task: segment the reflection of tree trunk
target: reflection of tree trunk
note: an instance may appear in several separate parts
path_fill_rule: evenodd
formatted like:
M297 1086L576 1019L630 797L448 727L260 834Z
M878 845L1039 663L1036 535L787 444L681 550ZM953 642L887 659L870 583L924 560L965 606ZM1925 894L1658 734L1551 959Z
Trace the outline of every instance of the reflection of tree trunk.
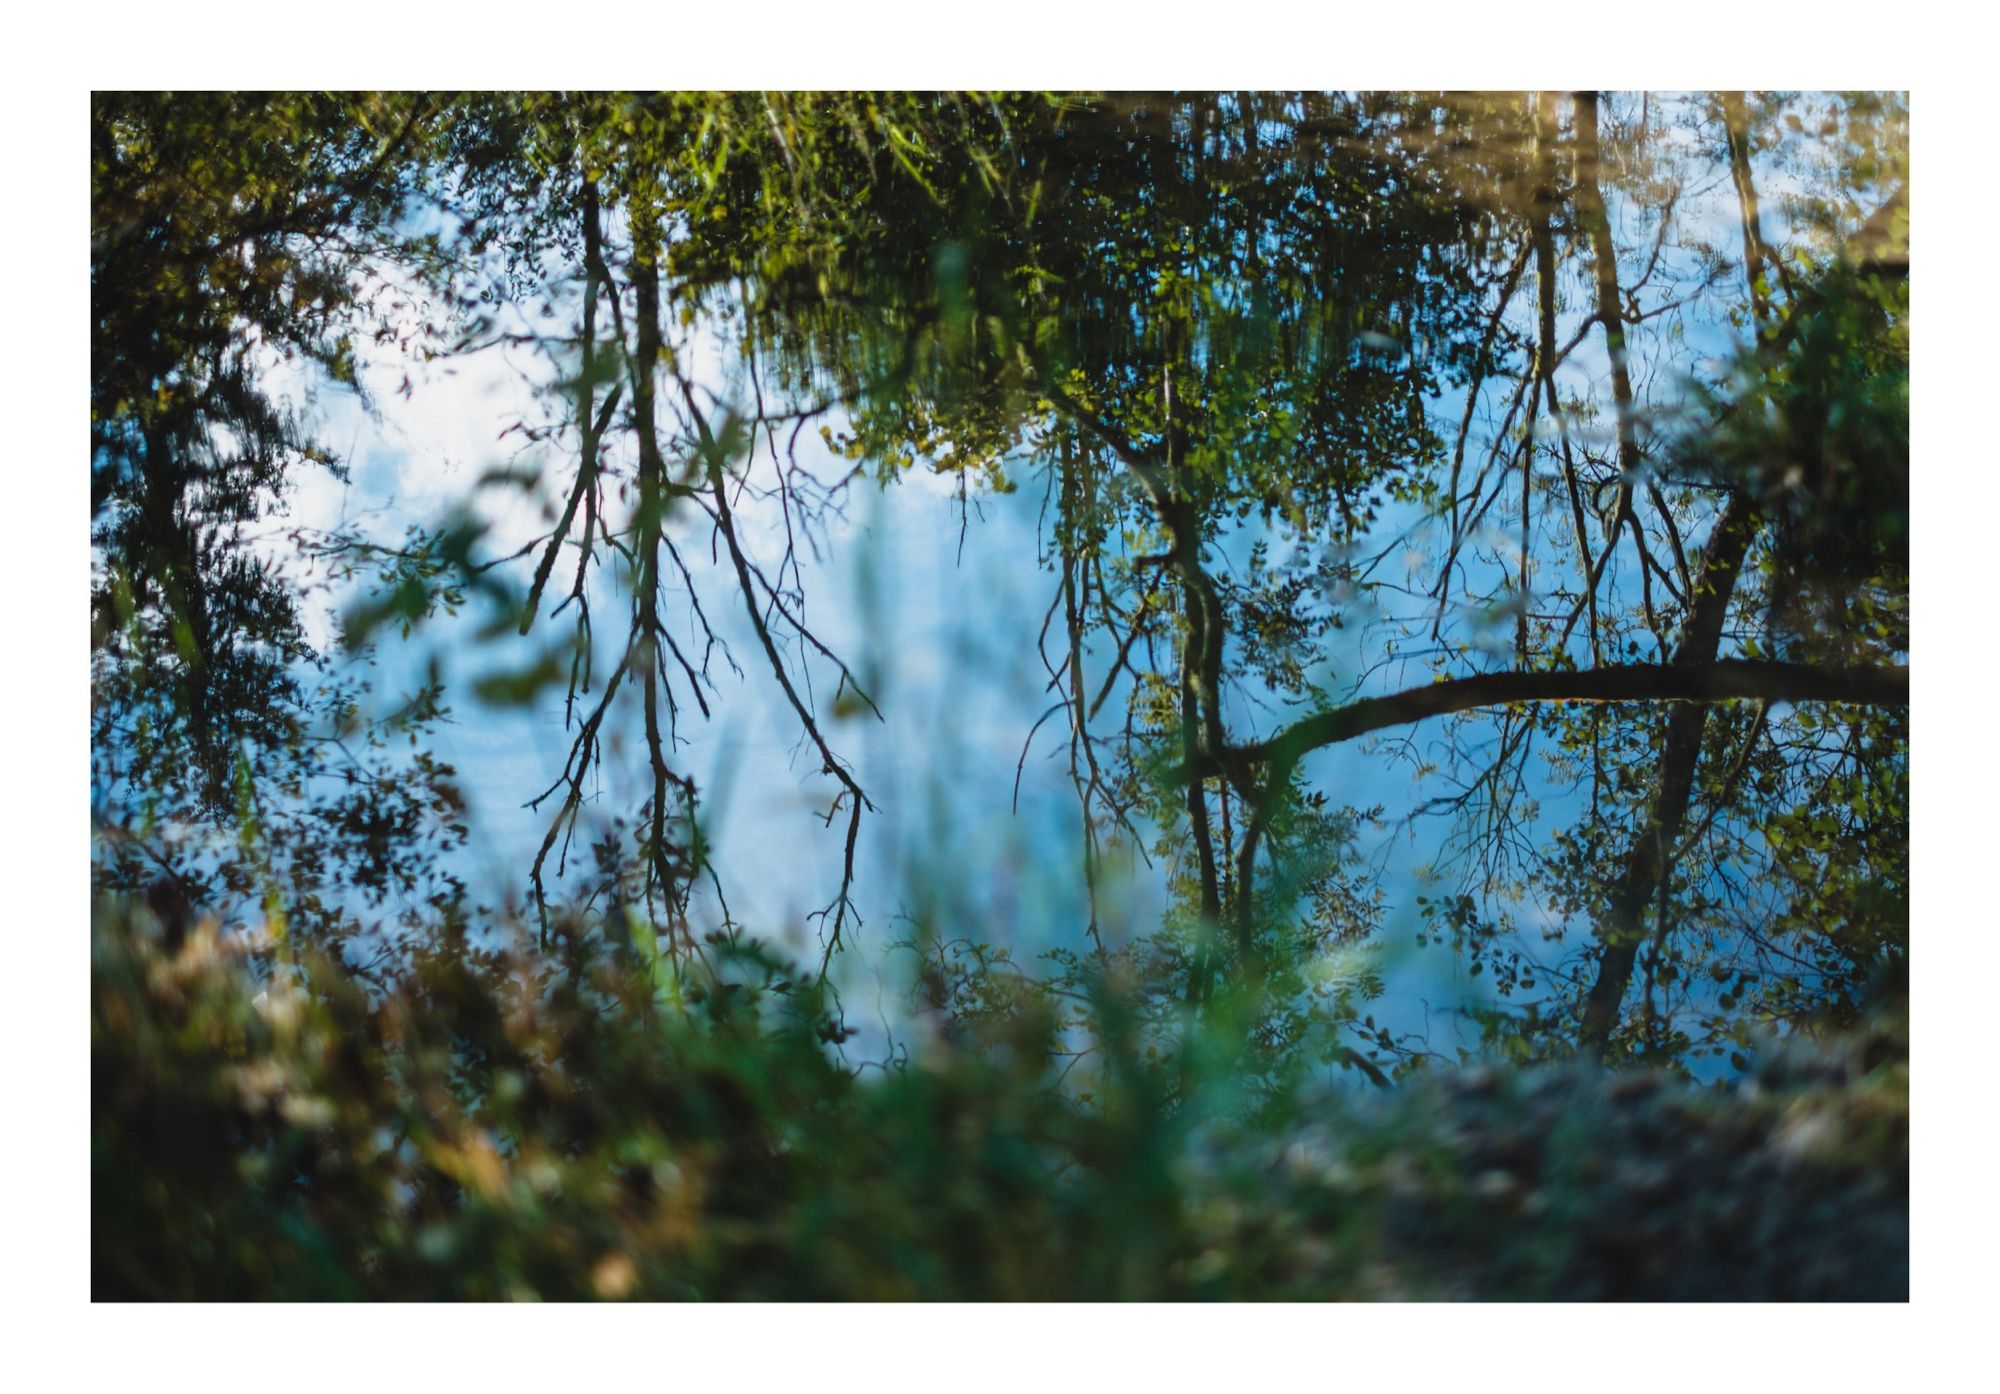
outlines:
M659 228L651 209L635 208L633 220L632 280L636 313L634 361L632 365L634 421L638 439L637 575L635 589L639 639L631 661L642 665L643 713L652 792L648 837L648 886L658 889L677 912L678 897L666 826L669 782L676 782L666 759L666 739L660 721L663 626L658 611L662 525L665 506L665 472L655 413L656 380L662 349L659 296Z
M1576 148L1575 201L1579 224L1590 242L1596 286L1595 317L1602 328L1611 369L1620 469L1620 479L1613 516L1606 530L1604 549L1586 586L1593 595L1615 550L1620 532L1629 524L1640 555L1640 578L1650 622L1652 612L1645 540L1631 501L1642 463L1628 359L1627 341L1614 244L1600 185L1601 152L1598 96L1593 91L1574 94L1573 137Z
M1626 858L1626 866L1597 933L1602 945L1597 977L1586 999L1581 1035L1585 1048L1601 1053L1612 1030L1636 960L1644 912L1668 868L1665 850L1675 842L1683 823L1706 720L1704 705L1678 707L1669 718L1658 789L1646 825ZM1577 146L1576 203L1580 222L1591 244L1597 291L1596 315L1604 334L1613 383L1620 471L1616 505L1598 564L1599 574L1615 550L1621 529L1630 522L1637 546L1645 548L1631 500L1641 465L1614 246L1601 189L1600 111L1596 92L1574 94L1574 138ZM1711 540L1703 570L1703 596L1691 598L1685 631L1674 657L1681 664L1715 659L1713 638L1702 653L1697 634L1711 608L1717 637L1748 538L1748 526L1729 528L1727 514ZM1592 574L1587 593L1594 597L1600 575ZM1647 581L1643 555L1639 575Z
M1595 573L1578 478L1556 392L1554 377L1557 352L1556 260L1552 222L1557 203L1555 150L1556 124L1553 99L1545 92L1535 97L1534 117L1537 165L1532 228L1538 292L1538 344L1535 362L1537 391L1561 437L1565 484L1571 508L1588 613L1590 645L1594 663L1601 664Z
M1184 755L1188 758L1187 808L1196 849L1202 902L1201 942L1196 948L1190 997L1204 997L1213 970L1206 941L1222 914L1217 858L1198 753L1218 748L1220 724L1214 682L1219 676L1219 659L1211 665L1211 650L1220 650L1219 607L1212 584L1200 564L1200 537L1184 480L1185 430L1177 418L1171 357L1163 375L1163 400L1169 466L1164 488L1154 490L1155 502L1170 533L1182 584L1188 633L1182 659L1180 682Z
M1627 868L1599 933L1606 946L1587 1012L1584 1039L1603 1048L1635 963L1644 908L1667 871L1665 849L1674 843L1685 820L1709 702L1753 699L1767 704L1804 701L1907 706L1908 667L1840 668L1716 658L1722 624L1756 522L1755 509L1738 495L1718 523L1708 549L1697 597L1673 665L1637 664L1579 671L1508 671L1428 684L1386 697L1366 699L1300 720L1265 742L1224 751L1219 767L1234 782L1255 765L1263 768L1243 846L1252 853L1300 761L1313 750L1436 716L1527 702L1678 702L1669 722L1659 790L1646 828L1627 858ZM1247 895L1247 869L1238 876ZM1193 788L1196 772L1185 772Z
M1577 147L1576 198L1578 218L1590 242L1597 293L1596 316L1603 331L1610 364L1615 405L1620 464L1622 473L1621 508L1629 513L1632 483L1641 464L1634 414L1634 396L1629 373L1626 332L1618 279L1615 247L1599 182L1602 155L1599 134L1599 107L1597 93L1576 93L1574 100L1574 139Z
M1678 844L1687 813L1707 720L1706 705L1689 705L1671 714L1661 758L1660 780L1646 824L1632 847L1597 932L1602 946L1595 979L1586 998L1580 1030L1582 1048L1603 1055L1614 1030L1644 936L1644 914L1673 873L1670 850ZM1722 626L1756 522L1756 507L1744 492L1734 492L1708 543L1697 593L1691 596L1674 662L1683 665L1714 662ZM1740 94L1725 94L1723 105L1732 176L1739 199L1745 266L1759 342L1772 329L1765 275L1766 259L1751 168L1747 114ZM1595 148L1594 120L1590 144Z
M1645 826L1635 841L1597 932L1602 947L1597 974L1586 1000L1579 1041L1585 1049L1602 1054L1614 1029L1644 935L1643 917L1664 879L1673 873L1667 852L1678 842L1688 809L1709 710L1705 702L1680 705L1669 715L1660 768L1660 782ZM1724 620L1756 522L1754 508L1741 493L1733 495L1706 549L1702 570L1675 656L1676 667L1714 664Z
M1721 100L1732 178L1738 194L1744 241L1744 266L1760 341L1770 327L1769 286L1766 277L1767 258L1762 238L1757 195L1750 166L1750 137L1747 112L1742 93L1723 93Z
M1192 502L1190 483L1184 476L1187 433L1178 413L1171 366L1163 374L1163 412L1167 428L1165 468L1144 456L1123 434L1069 397L1059 386L1047 385L1043 390L1065 416L1101 441L1144 488L1170 544L1172 562L1181 579L1183 614L1188 630L1181 661L1180 686L1183 764L1177 776L1186 782L1186 804L1196 856L1205 925L1211 927L1220 923L1222 909L1217 854L1206 801L1206 776L1229 769L1219 704L1223 634L1221 600L1201 561L1201 523ZM1197 950L1190 973L1189 998L1202 996L1214 968L1205 949ZM1238 898L1247 893L1247 883L1239 877ZM1248 933L1239 929L1239 938L1247 945Z

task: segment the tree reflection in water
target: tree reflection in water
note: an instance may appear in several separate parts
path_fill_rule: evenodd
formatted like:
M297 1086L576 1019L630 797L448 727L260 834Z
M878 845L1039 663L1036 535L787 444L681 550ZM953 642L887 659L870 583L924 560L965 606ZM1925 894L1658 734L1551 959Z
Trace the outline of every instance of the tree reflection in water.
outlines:
M714 1012L718 995L798 1001L822 1044L852 1034L841 998L886 805L856 751L871 727L922 749L967 733L911 726L856 645L898 646L824 588L821 552L869 546L846 512L921 475L954 494L966 536L1005 494L1041 499L1032 539L1043 596L1011 662L1042 691L1007 738L1062 761L1079 839L1047 876L1080 883L1077 922L1044 926L1033 962L994 927L918 913L875 958L911 981L911 1013L870 1044L900 1062L910 1033L1012 1045L1084 1108L1148 1078L1148 1108L1186 1117L1215 1067L1265 1100L1332 1065L1381 1083L1470 1058L1588 1060L1727 1076L1812 1040L1880 1040L1903 975L1908 897L1908 114L1893 95L1229 95L99 96L92 107L93 879L103 926L153 925L177 952L198 923L259 930L258 973L349 976L394 1002L451 952L549 986L616 970L631 1011ZM283 502L312 471L345 471L314 404L497 352L526 366L506 461L394 539L362 522L286 523ZM839 861L807 926L739 921L688 741L748 703L784 732L742 762L798 762L817 791L816 820L732 828L776 862L833 837ZM471 875L465 790L494 784L440 755L441 722L532 704L561 708L542 784L504 791L536 820L504 876ZM1451 1042L1414 1029L1378 954L1411 940L1469 982ZM370 683L387 644L432 630L486 661L476 681L434 666L403 685ZM1109 923L1110 870L1143 857L1158 873L1159 914ZM955 838L927 854L939 881L985 872L996 853ZM917 592L939 579L895 552L838 562ZM764 955L806 927L818 943L802 970ZM312 638L333 593L340 634Z

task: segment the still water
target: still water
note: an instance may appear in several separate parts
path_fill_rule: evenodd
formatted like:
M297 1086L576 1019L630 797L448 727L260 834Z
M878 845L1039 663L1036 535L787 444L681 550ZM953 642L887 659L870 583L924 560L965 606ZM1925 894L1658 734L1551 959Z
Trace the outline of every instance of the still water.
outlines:
M1832 899L1876 920L1897 895L1897 730L1854 712L1827 721L1784 694L1677 717L1672 702L1476 705L1309 749L1293 771L1253 751L1305 717L1446 680L1787 659L1897 663L1902 535L1846 546L1895 500L1896 431L1874 438L1880 344L1908 346L1882 282L1849 283L1907 223L1896 105L1834 97L1542 96L1531 99L1171 98L1031 125L1019 138L1069 182L932 227L890 201L873 225L922 276L862 285L887 318L850 320L827 284L750 335L725 297L682 303L663 382L671 461L657 619L674 656L657 749L631 700L612 705L546 874L558 899L589 887L593 842L628 840L663 759L690 784L705 862L686 908L691 932L744 931L817 961L849 871L843 763L864 795L832 978L894 1037L918 939L1004 946L1017 967L1139 944L1205 903L1250 955L1251 925L1309 916L1313 981L1364 984L1368 1030L1389 1049L1455 1058L1484 1011L1577 1013L1593 976L1645 1017L1645 1048L1677 1053L1676 1031L1710 1028L1754 991L1867 977L1880 925L1814 942L1819 886L1864 832L1888 853ZM523 912L583 717L558 680L490 701L530 659L556 672L587 601L600 683L633 616L634 482L650 448L632 415L606 439L607 511L624 519L571 603L558 581L518 639L520 587L575 478L577 348L641 302L548 247L535 293L488 295L487 348L427 360L383 334L353 364L359 395L266 359L260 382L350 463L349 476L303 468L244 545L300 588L309 637L384 715L433 682L449 710L428 748L455 771L469 834L446 864L489 907ZM467 524L478 542L464 606L347 652L342 626L373 593L324 554ZM813 395L883 346L933 354L936 375L810 408ZM1020 354L981 359L980 276L1007 286L990 319ZM623 268L639 234L615 207L588 231ZM1160 764L1197 727L1205 773ZM376 280L414 306L428 293L385 263ZM764 426L710 452L710 421ZM1621 915L1625 966L1597 971ZM1085 789L1088 751L1111 772Z

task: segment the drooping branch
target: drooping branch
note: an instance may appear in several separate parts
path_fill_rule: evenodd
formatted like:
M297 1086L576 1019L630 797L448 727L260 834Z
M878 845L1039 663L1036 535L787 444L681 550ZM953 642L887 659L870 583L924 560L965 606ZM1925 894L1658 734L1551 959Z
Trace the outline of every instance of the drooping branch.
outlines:
M1450 555L1454 558L1462 533L1458 518L1460 503L1460 484L1466 448L1471 435L1474 416L1493 363L1494 348L1506 315L1529 260L1530 246L1525 241L1516 254L1501 284L1497 300L1488 315L1479 351L1472 361L1471 377L1453 451L1446 497L1450 512L1452 545ZM1448 577L1452 568L1449 560L1442 571L1437 593L1439 612L1433 627L1433 638L1442 625L1445 604L1449 591Z
M1188 599L1185 617L1190 629L1186 662L1188 678L1199 699L1198 734L1211 752L1224 748L1220 711L1223 618L1220 596L1201 559L1200 523L1191 501L1174 487L1185 445L1184 433L1172 429L1173 403L1170 374L1165 399L1169 422L1168 459L1163 469L1120 432L1055 386L1043 388L1050 400L1066 417L1102 442L1143 487L1170 542L1169 558L1180 573Z
M1100 441L1143 487L1170 542L1169 558L1181 576L1187 634L1179 680L1186 806L1195 850L1204 921L1214 925L1222 916L1221 878L1204 783L1207 774L1234 768L1218 758L1225 747L1220 701L1224 624L1220 597L1202 562L1199 519L1185 489L1177 490L1185 453L1185 428L1176 418L1171 367L1163 376L1163 414L1168 426L1164 470L1118 430L1052 384L1044 389L1051 402L1069 419ZM1213 971L1206 951L1197 954L1189 990L1191 998L1200 998Z
M832 914L832 926L823 947L821 973L823 978L835 952L840 948L846 921L853 912L852 892L858 835L863 812L875 809L848 765L833 753L809 704L799 694L759 605L753 567L743 551L728 498L728 479L722 447L695 398L692 383L676 374L680 395L690 420L695 426L717 532L724 541L749 618L779 686L821 758L823 772L838 780L843 790L827 813L828 823L845 803L848 814L841 885L834 901L823 914Z
M663 703L672 721L675 704L662 662L662 647L675 648L659 614L664 515L671 495L680 491L667 480L656 420L656 377L664 349L660 321L661 232L655 210L642 203L632 208L633 238L630 279L634 294L636 329L631 367L634 425L638 442L638 490L634 618L641 672L646 750L652 785L647 842L649 889L658 887L674 912L675 928L685 935L684 911L685 877L679 861L682 849L668 847L666 807L671 785L691 804L693 783L672 770L668 758L669 733L659 721Z
M582 297L582 325L579 337L581 358L575 389L574 417L581 435L578 470L566 506L534 574L518 630L525 635L531 627L560 550L567 539L580 504L590 501L573 597L587 608L583 592L595 518L599 447L623 389L615 385L600 410L594 403L596 372L596 300L600 288L601 240L597 184L586 178L580 196L585 279Z

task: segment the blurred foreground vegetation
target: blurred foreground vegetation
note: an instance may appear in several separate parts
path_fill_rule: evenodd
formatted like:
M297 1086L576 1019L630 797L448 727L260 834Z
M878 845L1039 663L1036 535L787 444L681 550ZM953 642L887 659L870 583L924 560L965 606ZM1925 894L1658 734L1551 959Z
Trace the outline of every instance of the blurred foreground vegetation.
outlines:
M1102 1030L1102 1056L1058 1085L1055 1018L1028 1005L880 1069L844 1067L825 1048L836 1028L810 978L747 949L719 961L716 984L674 1005L627 952L582 953L561 964L446 938L381 995L324 961L265 965L200 928L168 953L145 916L106 907L93 946L93 1261L98 1298L663 1299L1906 1299L1907 1293L1908 1044L1899 999L1886 995L1870 1030L1777 1055L1727 1091L1581 1066L1448 1071L1384 1095L1332 1089L1318 1076L1244 1058L1225 1009L1166 1052L1148 1048L1108 986L1090 1011Z

